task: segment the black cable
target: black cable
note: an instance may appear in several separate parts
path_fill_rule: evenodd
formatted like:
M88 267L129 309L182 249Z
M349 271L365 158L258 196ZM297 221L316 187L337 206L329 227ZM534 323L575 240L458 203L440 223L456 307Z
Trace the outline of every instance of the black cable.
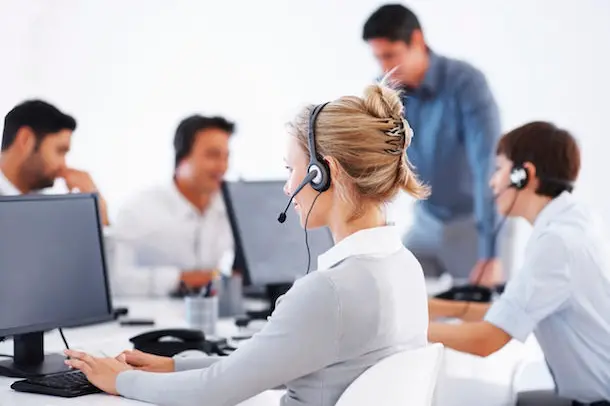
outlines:
M518 191L515 193L511 203L505 215L497 226L492 235L492 242L494 250L495 251L497 240L498 235L505 223L508 218L508 214L511 212L516 201L518 195ZM479 274L473 285L474 287L479 286L482 278L486 272L486 268L484 268ZM463 311L460 315L456 316L461 319L466 315L470 307L472 300L467 301Z
M70 348L64 335L62 328L58 328L59 332L64 343L67 350L70 350Z
M309 217L318 198L322 193L323 192L319 192L317 196L314 199L306 217L305 226L304 224L305 238L305 242L307 251L308 261L307 270L306 274L310 273L311 261L311 254L309 245L308 240L308 233L307 226L309 218Z
M57 329L59 330L61 337L66 347L66 349L70 350L70 349L67 342L65 337L61 328ZM0 354L0 357L10 358L14 358L14 356L12 355L4 354ZM5 340L7 338L5 337L0 337L0 342Z

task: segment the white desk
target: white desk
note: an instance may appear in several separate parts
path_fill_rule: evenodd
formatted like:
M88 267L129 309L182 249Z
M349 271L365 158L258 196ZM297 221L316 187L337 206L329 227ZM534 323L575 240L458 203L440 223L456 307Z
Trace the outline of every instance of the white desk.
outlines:
M447 350L445 367L438 388L436 406L460 406L466 404L477 404L489 406L514 404L515 374L526 360L539 361L539 351L534 340L525 345L513 341L499 352L487 358L482 358ZM63 330L71 348L81 349L99 355L115 356L123 350L132 348L129 338L146 331L170 327L185 327L184 308L181 301L171 301L167 300L117 302L114 306L128 306L130 317L155 317L156 326L124 327L115 322L80 328ZM9 386L15 380L10 378L0 378L0 406L13 406L108 405L142 405L142 403L101 394L69 399L34 394L18 393L11 390ZM257 406L277 404L280 394L271 390L247 402L242 406ZM45 352L59 352L63 350L63 343L58 333L54 331L47 334L45 338ZM237 327L229 320L222 320L218 326L218 336L232 336L239 332ZM12 353L12 342L0 343L0 353Z
M129 341L131 337L150 330L175 327L186 327L184 306L181 300L140 300L124 302L115 301L114 306L125 306L129 308L129 317L140 318L154 318L156 322L155 326L120 326L117 321L97 325L63 330L70 348L84 350L98 356L115 356L124 350L134 348ZM43 395L14 392L9 385L17 379L0 377L0 406L53 406L74 405L101 406L126 405L144 405L144 403L104 394L98 394L68 399ZM243 403L239 406L260 406L278 403L281 393L270 391ZM60 352L65 348L59 334L56 330L45 335L45 353ZM218 325L217 336L231 336L240 332L231 320L221 320ZM12 354L12 341L0 342L0 353Z

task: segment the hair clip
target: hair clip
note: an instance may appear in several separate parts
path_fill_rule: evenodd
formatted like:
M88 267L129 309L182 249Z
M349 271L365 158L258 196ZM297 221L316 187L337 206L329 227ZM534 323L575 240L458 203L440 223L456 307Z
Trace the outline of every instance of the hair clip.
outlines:
M394 137L399 137L403 135L405 131L404 122L403 124L402 120L398 121L398 120L391 119L388 124L393 124L394 126L393 128L385 132L387 136Z
M402 137L398 139L394 139L386 140L386 144L393 148L390 148L384 149L384 152L394 155L399 155L403 153L404 151L404 140Z
M400 155L404 152L402 150L398 149L385 149L384 152L393 155Z
M405 146L408 147L413 139L414 133L413 129L410 126L407 120L403 118L403 124L405 128Z
M412 138L413 132L408 123L402 116L398 119L390 119L388 124L394 124L393 128L385 132L386 136L393 138L385 142L394 148L384 150L387 154L398 155L403 154L405 149L409 146Z

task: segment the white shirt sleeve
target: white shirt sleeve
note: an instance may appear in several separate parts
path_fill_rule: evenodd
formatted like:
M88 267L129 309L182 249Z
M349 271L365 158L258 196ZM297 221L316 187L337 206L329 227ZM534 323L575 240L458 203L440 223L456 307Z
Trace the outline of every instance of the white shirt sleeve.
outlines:
M232 263L226 264L233 249L233 235L225 212L220 205L221 201L215 200L204 216L198 216L190 206L168 192L152 191L140 195L122 208L113 227L111 235L114 252L111 262L111 282L114 296L166 296L177 288L181 271L221 269L231 275Z
M292 289L279 301L275 311L264 328L227 357L203 369L161 374L138 371L128 371L121 373L117 379L117 390L123 396L156 404L172 405L198 404L211 406L237 404L266 390L271 389L318 370L337 361L340 332L340 311L339 300L332 282L322 274L313 273L296 282Z
M172 216L157 212L140 199L136 199L124 207L118 216L108 238L112 247L112 253L109 259L112 291L113 296L122 297L144 296L149 297L165 297L178 287L180 275L182 268L166 260L171 257L182 258L191 255L192 248L179 243L185 240L183 234L189 229L182 224L172 221Z
M172 266L138 266L133 248L124 243L119 243L115 245L110 264L110 272L111 290L114 297L166 297L178 287L180 278L181 271L178 267Z
M523 268L513 279L508 282L505 292L491 307L485 317L486 321L500 328L517 340L525 341L539 322L562 307L571 295L569 256L569 251L559 236L551 233L545 233L532 241L525 258Z
M172 213L167 213L157 209L153 209L143 204L135 204L125 208L118 217L113 232L117 245L127 244L137 249L137 259L139 263L147 265L164 261L170 258L187 258L193 255L195 247L183 242L188 241L193 241L197 228L195 222L186 218L178 218Z

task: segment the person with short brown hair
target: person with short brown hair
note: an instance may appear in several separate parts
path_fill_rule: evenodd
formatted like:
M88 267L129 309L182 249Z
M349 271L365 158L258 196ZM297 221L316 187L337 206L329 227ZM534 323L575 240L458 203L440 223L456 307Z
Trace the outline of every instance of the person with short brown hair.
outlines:
M429 311L431 319L446 317L461 318L466 322L459 324L430 323L429 339L459 351L485 356L496 352L514 338L523 342L533 333L541 347L555 382L556 391L525 392L519 395L518 405L610 405L610 291L610 267L605 239L592 212L571 194L580 171L581 161L580 149L574 137L567 131L547 122L537 121L516 128L502 138L497 147L497 167L490 183L500 213L506 216L525 218L534 228L527 246L522 269L509 281L503 294L492 304L453 302L437 299L429 299Z
M51 190L57 179L63 179L68 192L92 193L98 196L101 221L105 226L109 225L107 204L89 173L69 167L66 162L74 132L78 126L75 118L61 111L55 106L43 100L33 99L21 102L9 111L4 118L0 156L0 195L18 195L34 193L46 193Z
M494 164L494 149L501 135L501 126L499 108L484 72L467 61L447 57L436 52L415 12L403 4L392 3L379 6L367 19L362 30L362 38L368 45L384 73L390 73L392 78L402 89L401 99L406 108L404 114L416 134L409 157L423 182L431 187L431 197L414 205L412 223L403 239L405 246L414 253L422 265L426 276L432 278L450 274L454 286L469 281L473 284L491 286L504 282L504 272L510 274L512 266L510 252L513 248L509 242L513 227L504 227L501 236L494 233L497 217L493 196L487 186Z

